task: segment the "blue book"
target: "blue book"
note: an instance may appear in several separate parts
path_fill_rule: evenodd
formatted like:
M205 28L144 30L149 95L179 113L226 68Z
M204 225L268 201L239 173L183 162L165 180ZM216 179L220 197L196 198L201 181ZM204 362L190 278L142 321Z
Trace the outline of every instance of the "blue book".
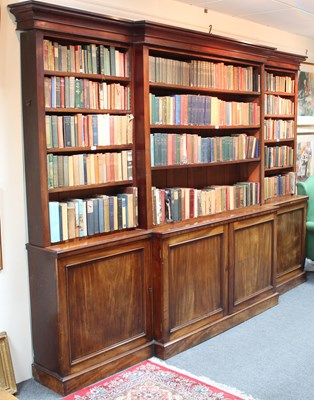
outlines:
M86 212L87 218L86 216L87 224L87 235L94 235L94 207L93 199L87 199L86 202Z
M152 167L155 166L155 155L154 151L155 153L154 142L154 136L152 133L150 136L150 147L151 161L151 165Z
M178 221L179 219L179 192L177 188L171 188L170 191L171 201L171 205L172 217L173 221Z
M204 125L206 126L211 125L211 97L209 96L205 96L204 107L205 108L204 115Z
M208 162L207 157L207 138L202 137L201 140L201 157L199 159L201 163L206 163Z
M99 206L97 197L92 199L93 203L93 210L94 228L94 234L100 233L99 232Z
M103 233L105 232L104 219L104 202L102 197L98 197L100 198L97 198L98 204L98 217L99 229L99 233Z
M49 210L50 230L50 237L51 243L59 242L61 240L60 227L59 205L59 202L55 201L51 202L49 202Z
M51 108L56 108L56 77L53 76L50 78L51 82L51 90L50 95Z
M175 125L181 125L181 96L179 95L175 95L175 112L176 110L175 119Z
M114 202L114 198L113 196L109 196L109 223L110 231L114 231Z
M215 144L215 140L214 138L210 138L211 145L210 148L210 161L213 162L218 161L215 159L214 150Z
M96 146L98 145L98 116L96 115L92 115L92 131L93 141L93 145Z

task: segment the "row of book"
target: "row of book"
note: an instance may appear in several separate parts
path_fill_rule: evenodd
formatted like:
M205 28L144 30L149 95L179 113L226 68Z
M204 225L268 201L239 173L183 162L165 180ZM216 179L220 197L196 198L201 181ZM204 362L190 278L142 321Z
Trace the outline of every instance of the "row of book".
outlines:
M265 146L264 157L264 164L265 168L282 167L294 166L293 165L294 151L292 147L284 145L285 146L275 146L271 147L269 146Z
M70 199L63 201L49 201L50 238L52 243L104 233L136 227L138 224L138 196L136 187L127 187L124 191L125 192L110 196L104 195L96 195L95 197L83 199Z
M272 73L265 71L265 90L269 91L282 92L290 93L294 93L295 87L295 81L289 76L281 76L275 75Z
M98 82L83 78L83 79L70 76L63 77L57 76L46 76L44 79L45 95L45 108L72 108L95 109L130 110L130 88L119 83L113 83L109 84L105 82Z
M153 218L153 223L156 225L209 215L242 207L258 204L260 196L260 186L258 182L241 182L234 185L212 186L206 187L202 189L190 188L152 188Z
M278 175L270 177L264 177L264 196L265 200L279 196L286 195L292 195L296 193L296 176L295 172L291 172L282 175Z
M185 61L170 59L161 57L149 56L149 78L151 82L208 88L243 91L260 91L260 77L258 71L251 66L246 67L227 64L220 62L214 62L198 60L193 60Z
M79 113L74 115L51 115L47 114L45 117L46 139L47 148L82 147L105 146L131 144L133 143L133 120L134 118L132 114L121 115L99 114L92 114L84 115Z
M283 139L294 138L294 120L283 120L265 119L264 122L264 139L267 140L278 140Z
M271 95L266 94L265 97L264 108L265 106L265 114L282 115L289 115L293 116L294 112L294 103L292 100L283 98L279 96Z
M260 125L260 107L257 103L249 102L243 102L225 101L216 97L199 95L187 95L157 96L150 93L150 124L181 125L208 126L211 125L217 126L224 125Z
M95 44L86 44L64 45L57 42L53 42L45 38L43 43L44 59L44 69L50 71L59 71L75 73L98 74L114 76L128 77L130 68L129 63L129 54L127 51L119 49L113 46L107 46Z
M196 134L176 133L155 133L150 135L151 161L151 166L179 165L205 163L225 161L250 159L258 156L258 139L253 136L249 136L245 134L236 134L232 136L212 137L203 137Z
M121 152L94 153L67 155L62 155L47 154L48 189L86 185L125 181L133 180L132 150L126 150Z

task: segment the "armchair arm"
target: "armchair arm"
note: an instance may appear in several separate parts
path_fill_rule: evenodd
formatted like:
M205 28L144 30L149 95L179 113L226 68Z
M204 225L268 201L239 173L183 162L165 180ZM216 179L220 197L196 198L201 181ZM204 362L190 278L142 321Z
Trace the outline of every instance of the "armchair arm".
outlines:
M311 231L309 232L314 232L314 221L307 221L306 224L306 230Z

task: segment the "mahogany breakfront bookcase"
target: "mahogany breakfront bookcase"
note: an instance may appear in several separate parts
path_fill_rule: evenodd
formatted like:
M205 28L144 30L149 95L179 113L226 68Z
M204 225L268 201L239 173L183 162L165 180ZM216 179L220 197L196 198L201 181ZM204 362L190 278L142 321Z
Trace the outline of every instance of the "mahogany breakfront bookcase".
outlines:
M279 51L274 48L245 43L219 36L151 22L125 20L36 1L28 1L9 5L20 32L26 181L29 236L28 250L34 354L33 374L40 383L63 395L154 355L164 359L208 339L277 304L279 294L306 280L303 269L305 227L306 197L294 194L293 179L296 163L296 122L298 69L305 57ZM49 208L52 202L64 203L69 199L117 196L132 187L137 195L138 226L51 243ZM46 120L85 117L105 114L119 117L134 115L132 140L128 143L85 146L75 143L67 147L48 147ZM132 155L132 175L129 179L78 184L50 188L48 158L51 153L59 161L77 155L86 156L126 151ZM188 143L225 138L230 141L240 136L255 143L255 151L248 157L233 156L227 159L199 160L198 153L179 163L154 161L151 147L159 134L169 143L171 136ZM123 106L110 105L108 109L99 102L79 107L47 102L52 82L85 82L98 88L109 87L128 93ZM167 189L180 195L180 221L165 221L163 197ZM111 51L124 60L124 72L104 71L102 51ZM218 186L232 192L240 182L252 191L243 199L243 189L233 207ZM76 49L89 58L94 70L68 67ZM173 115L173 98L183 108L184 97L190 99L190 107L181 118L196 118L192 124ZM199 120L201 101L216 103L209 121ZM210 207L206 201L213 201L208 216L192 208ZM214 186L217 190L217 199L206 197ZM191 201L192 194L206 200L204 204ZM57 65L64 56L65 64ZM156 118L156 105L161 104ZM277 128L279 136L272 134Z

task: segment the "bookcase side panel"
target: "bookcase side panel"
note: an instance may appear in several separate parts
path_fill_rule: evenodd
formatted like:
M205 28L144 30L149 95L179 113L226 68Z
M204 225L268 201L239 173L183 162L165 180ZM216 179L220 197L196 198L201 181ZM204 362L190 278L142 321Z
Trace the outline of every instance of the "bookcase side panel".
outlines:
M133 49L134 58L136 59L136 65L134 65L134 86L136 87L134 99L135 115L135 132L136 172L137 184L139 188L139 226L145 229L152 227L152 198L151 189L152 183L151 179L150 144L148 130L149 132L149 109L148 104L149 100L148 81L148 49L141 44L134 44Z
M48 189L47 172L46 149L44 117L43 63L42 42L42 33L34 31L29 31L21 33L21 52L22 74L23 112L24 134L24 149L28 218L29 242L41 246L46 246L50 244L50 239L48 209Z
M37 249L28 245L28 252L30 288L32 331L34 358L34 363L42 366L58 375L62 375L59 363L60 345L59 325L60 321L58 307L59 309L57 260L53 255L44 251L37 251Z

